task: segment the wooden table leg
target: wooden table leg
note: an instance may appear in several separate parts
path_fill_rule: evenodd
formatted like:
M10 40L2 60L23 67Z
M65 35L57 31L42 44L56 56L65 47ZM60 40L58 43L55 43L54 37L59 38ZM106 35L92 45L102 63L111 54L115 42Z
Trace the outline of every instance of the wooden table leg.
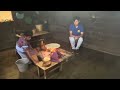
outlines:
M63 62L62 64L61 62L59 71L62 71L62 66Z
M40 71L39 67L37 67L38 75L39 78L40 76Z
M46 79L46 71L44 69L44 79Z

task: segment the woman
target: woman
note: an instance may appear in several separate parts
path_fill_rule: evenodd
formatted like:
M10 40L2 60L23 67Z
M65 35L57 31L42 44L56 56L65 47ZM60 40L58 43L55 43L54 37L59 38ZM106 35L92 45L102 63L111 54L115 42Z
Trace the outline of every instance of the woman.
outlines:
M26 53L27 48L28 49L32 49L32 48L29 42L28 42L31 38L32 34L29 32L25 32L23 36L22 35L16 43L16 49L17 53L22 57L20 58L28 58L27 56ZM30 59L28 59L28 60L29 60Z

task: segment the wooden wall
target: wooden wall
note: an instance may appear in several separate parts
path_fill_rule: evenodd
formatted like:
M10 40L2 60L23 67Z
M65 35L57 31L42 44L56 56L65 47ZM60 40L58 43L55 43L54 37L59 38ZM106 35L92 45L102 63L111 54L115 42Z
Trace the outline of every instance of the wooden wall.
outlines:
M68 37L68 31L70 23L72 23L72 18L75 16L80 16L81 20L81 22L84 26L85 32L83 46L85 47L94 49L100 51L109 53L114 55L118 55L120 56L120 37L120 18L120 12L118 11L53 11L49 11L49 25L51 32L55 33L56 32L58 33L54 34L54 38L57 38L58 40L62 40L66 42L69 42ZM91 15L95 15L96 17L95 19L91 17L93 16Z
M104 52L111 53L111 54L120 56L120 34L119 36L120 32L120 11L39 11L39 15L35 16L34 15L35 12L33 11L25 11L23 12L27 14L25 15L29 15L34 16L33 19L34 20L32 24L30 25L26 24L23 20L21 23L15 18L15 22L0 24L0 42L2 42L0 45L0 50L6 48L8 48L12 46L14 47L15 41L15 35L14 31L17 30L31 30L34 28L36 20L45 21L43 20L48 20L49 29L52 34L53 32L53 37L57 39L58 40L64 41L68 43L69 41L69 26L72 22L72 18L75 16L80 16L81 20L81 22L83 25L85 30L84 41L82 46ZM96 17L94 20L91 15L95 15ZM15 11L13 13L15 16Z
M38 15L36 15L35 11L22 11L24 14L25 15L23 19L17 19L16 16L16 12L20 12L18 11L12 11L14 21L12 22L8 22L0 23L0 50L3 50L9 48L15 47L15 44L17 39L15 35L16 33L20 33L25 31L27 30L32 31L33 27L34 29L36 24L41 24L43 19L44 19L44 16L49 15L44 12L42 12ZM32 19L32 23L30 24L26 23L25 20L26 17L31 17Z

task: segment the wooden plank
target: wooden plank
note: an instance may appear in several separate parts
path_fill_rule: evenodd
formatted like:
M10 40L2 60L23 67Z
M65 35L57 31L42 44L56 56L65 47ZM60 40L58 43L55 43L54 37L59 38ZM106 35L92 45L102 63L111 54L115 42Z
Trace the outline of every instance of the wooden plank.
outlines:
M32 38L33 37L37 36L42 35L50 33L46 31L42 31L38 32L34 34L33 34Z

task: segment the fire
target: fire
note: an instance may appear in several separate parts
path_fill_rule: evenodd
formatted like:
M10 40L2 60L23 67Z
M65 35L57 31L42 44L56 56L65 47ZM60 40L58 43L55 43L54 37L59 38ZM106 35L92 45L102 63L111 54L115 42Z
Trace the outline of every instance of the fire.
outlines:
M56 52L56 48L50 48L50 50L49 48L50 52Z
M42 50L41 53L41 54L43 58L43 62L49 62L50 61L55 62L59 62L59 57L60 59L63 55L59 52L59 49L60 45L56 43L52 43L45 45L43 41L42 40L40 45Z

